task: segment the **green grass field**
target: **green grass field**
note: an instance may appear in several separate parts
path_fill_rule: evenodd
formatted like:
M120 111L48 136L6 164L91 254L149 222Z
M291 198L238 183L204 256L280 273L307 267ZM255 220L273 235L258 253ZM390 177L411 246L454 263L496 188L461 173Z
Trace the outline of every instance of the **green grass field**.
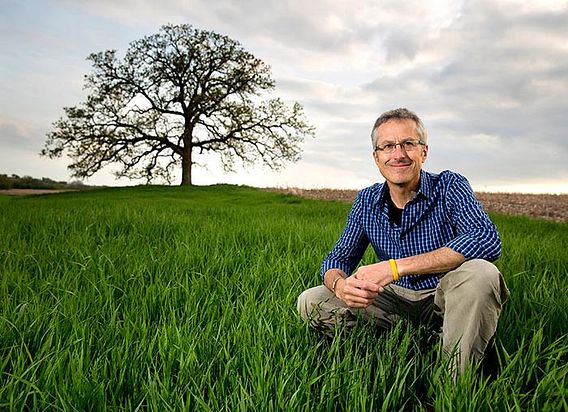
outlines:
M350 206L339 202L309 200L247 188L221 185L209 187L154 187L120 188L22 198L0 197L0 410L196 410L229 411L312 410L316 411L401 410L566 410L568 363L568 225L524 218L492 215L504 242L503 257L497 262L513 294L504 309L495 343L501 370L491 379L472 369L453 386L438 346L421 347L421 332L401 321L390 335L377 337L371 325L361 324L352 334L326 340L309 330L296 315L295 300L300 291L319 283L319 264L340 233ZM370 263L374 257L368 252L363 260Z

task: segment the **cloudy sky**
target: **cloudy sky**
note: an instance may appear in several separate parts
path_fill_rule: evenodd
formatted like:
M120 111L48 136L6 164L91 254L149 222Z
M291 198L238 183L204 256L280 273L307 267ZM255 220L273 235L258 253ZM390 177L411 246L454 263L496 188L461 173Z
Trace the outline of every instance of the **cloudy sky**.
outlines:
M229 183L268 186L312 188L361 188L382 179L372 160L369 133L375 118L385 110L404 106L419 113L429 132L429 157L424 168L435 173L448 168L466 175L476 190L568 193L568 1L541 0L419 1L361 0L65 0L0 0L0 173L71 180L65 157L53 160L38 156L53 122L63 115L62 108L84 101L83 78L91 69L87 54L115 48L122 57L130 42L155 33L166 23L189 23L199 28L216 31L238 40L244 48L270 65L277 85L274 95L303 104L308 120L316 127L316 137L305 142L302 160L277 173L261 168L223 175L215 158L199 159L208 167L194 170L195 184ZM114 179L111 166L85 182L98 185L126 185L140 182Z

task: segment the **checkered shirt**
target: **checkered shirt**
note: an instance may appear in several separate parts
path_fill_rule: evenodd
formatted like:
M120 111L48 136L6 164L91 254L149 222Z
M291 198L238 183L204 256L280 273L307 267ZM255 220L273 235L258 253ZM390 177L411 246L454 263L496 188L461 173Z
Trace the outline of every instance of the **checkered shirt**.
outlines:
M464 255L467 260L478 258L494 262L501 254L501 242L497 230L475 197L472 189L466 178L454 172L446 171L437 174L421 171L420 185L415 197L405 205L400 226L396 226L389 220L388 205L388 197L385 183L378 183L359 192L348 216L346 225L337 243L324 260L321 267L322 278L327 270L334 268L340 269L350 275L356 268L370 242L379 260L397 259L429 252L445 246ZM438 282L440 274L432 275L412 275L401 277L397 285L415 290L435 288Z

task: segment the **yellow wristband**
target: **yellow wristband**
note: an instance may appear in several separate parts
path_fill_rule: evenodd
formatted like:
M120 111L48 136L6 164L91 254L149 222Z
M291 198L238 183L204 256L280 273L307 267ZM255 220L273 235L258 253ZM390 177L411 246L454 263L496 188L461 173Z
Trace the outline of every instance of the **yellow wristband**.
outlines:
M398 281L400 277L398 271L395 260L393 259L389 259L389 261L391 268L393 277L393 281Z

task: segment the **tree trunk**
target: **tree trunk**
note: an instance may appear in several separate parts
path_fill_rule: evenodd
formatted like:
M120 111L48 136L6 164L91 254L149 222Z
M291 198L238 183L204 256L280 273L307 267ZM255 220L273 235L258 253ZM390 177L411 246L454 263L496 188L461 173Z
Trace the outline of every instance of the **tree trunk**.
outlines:
M192 158L192 147L188 145L184 148L183 152L182 161L182 177L181 186L192 186L192 167L193 163Z

